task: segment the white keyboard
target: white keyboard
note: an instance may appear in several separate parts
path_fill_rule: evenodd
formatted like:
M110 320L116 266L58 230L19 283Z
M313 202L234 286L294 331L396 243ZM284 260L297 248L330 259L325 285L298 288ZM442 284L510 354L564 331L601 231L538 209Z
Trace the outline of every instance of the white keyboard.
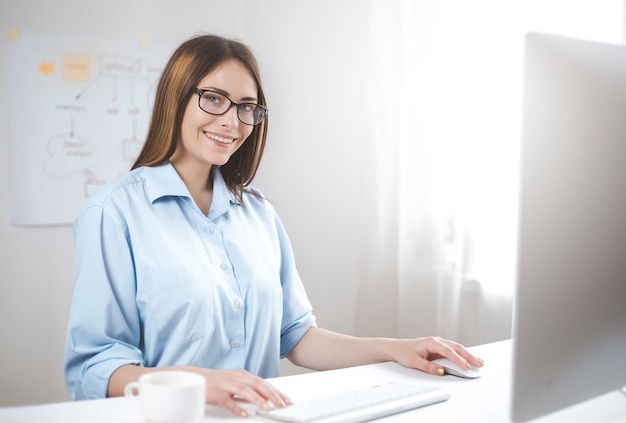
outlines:
M257 415L285 422L296 423L351 423L362 422L382 417L446 400L450 397L450 392L442 388L424 385L396 382L385 383L351 390L296 403L287 407L273 409L269 411L257 411Z

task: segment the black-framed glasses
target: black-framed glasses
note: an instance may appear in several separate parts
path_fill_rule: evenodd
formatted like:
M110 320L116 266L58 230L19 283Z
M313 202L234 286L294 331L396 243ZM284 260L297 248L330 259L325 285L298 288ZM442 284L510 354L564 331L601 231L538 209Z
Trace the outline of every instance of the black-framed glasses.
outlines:
M234 105L237 111L237 117L242 123L253 126L260 124L268 113L268 109L260 104L252 103L235 103L225 95L214 90L202 89L196 87L191 90L199 95L198 104L201 110L212 115L223 115Z

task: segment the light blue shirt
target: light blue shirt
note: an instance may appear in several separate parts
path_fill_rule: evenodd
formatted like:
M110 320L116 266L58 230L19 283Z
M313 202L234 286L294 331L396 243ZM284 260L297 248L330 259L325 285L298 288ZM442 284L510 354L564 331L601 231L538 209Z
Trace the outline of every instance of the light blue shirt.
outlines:
M315 325L315 317L296 268L290 242L274 209L265 199L246 193L239 204L228 190L219 170L214 171L214 192L208 218L194 203L185 185L170 163L158 166L138 168L104 187L86 202L73 224L76 254L74 296L69 320L65 354L65 377L71 396L76 399L106 397L109 377L121 364L136 363L142 366L190 365L218 369L245 369L262 377L278 376L279 359L287 355L309 328Z

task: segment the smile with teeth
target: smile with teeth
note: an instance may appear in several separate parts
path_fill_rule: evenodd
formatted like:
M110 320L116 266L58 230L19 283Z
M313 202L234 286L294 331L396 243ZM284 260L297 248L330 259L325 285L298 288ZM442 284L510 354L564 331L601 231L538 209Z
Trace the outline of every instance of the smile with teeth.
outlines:
M213 140L217 141L221 143L228 144L232 143L236 140L233 138L225 138L206 132L203 133L209 138Z

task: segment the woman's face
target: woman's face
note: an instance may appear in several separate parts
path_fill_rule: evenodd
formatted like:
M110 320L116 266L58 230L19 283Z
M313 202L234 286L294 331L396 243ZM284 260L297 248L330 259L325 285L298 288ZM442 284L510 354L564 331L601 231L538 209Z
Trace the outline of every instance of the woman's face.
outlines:
M212 115L202 110L198 104L198 94L193 94L186 107L182 122L181 135L171 160L179 171L181 166L198 171L208 171L214 165L224 165L249 136L254 127L243 123L238 119L236 107L232 107L222 115ZM258 103L256 82L247 69L238 61L230 59L224 62L201 80L196 88L213 90L221 93L237 103Z

